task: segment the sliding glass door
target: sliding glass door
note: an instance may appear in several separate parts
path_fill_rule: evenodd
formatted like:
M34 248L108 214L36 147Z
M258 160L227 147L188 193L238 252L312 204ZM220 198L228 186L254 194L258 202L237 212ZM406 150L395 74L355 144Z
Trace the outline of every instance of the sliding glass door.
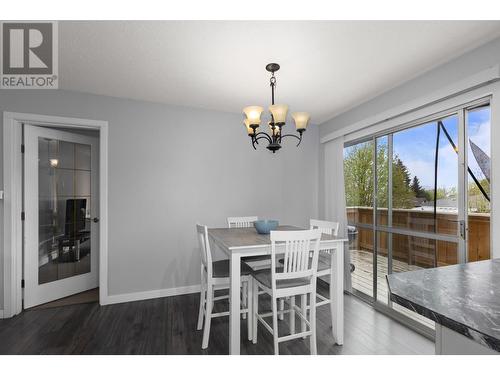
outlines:
M482 102L470 107L460 108L440 116L405 126L346 145L344 153L345 182L350 239L350 253L354 271L351 275L353 292L376 303L394 309L426 326L433 327L432 322L389 301L386 274L443 266L489 258L490 206L489 202L490 180L490 114L488 102Z
M344 163L345 185L348 227L351 264L355 265L351 277L351 285L352 289L373 298L373 255L374 251L373 230L373 215L374 201L373 197L374 187L374 140L370 139L344 148Z

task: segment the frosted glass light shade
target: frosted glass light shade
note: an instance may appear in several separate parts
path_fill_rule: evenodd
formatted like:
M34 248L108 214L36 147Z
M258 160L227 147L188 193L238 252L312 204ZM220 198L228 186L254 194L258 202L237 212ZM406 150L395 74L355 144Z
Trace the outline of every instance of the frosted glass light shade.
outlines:
M288 105L271 105L270 107L269 105L269 110L273 116L274 122L277 123L285 123L288 109Z
M251 124L249 120L247 119L245 119L244 122L244 124L247 130L248 135L253 135L254 133L253 129L250 126Z
M263 108L259 106L248 106L244 108L243 107L243 112L246 116L246 117L249 121L250 124L254 125L259 125L261 121L260 117L263 111Z
M302 129L306 129L307 125L309 121L310 117L309 113L305 112L294 112L296 113L292 113L292 118L294 119L296 127L297 130Z

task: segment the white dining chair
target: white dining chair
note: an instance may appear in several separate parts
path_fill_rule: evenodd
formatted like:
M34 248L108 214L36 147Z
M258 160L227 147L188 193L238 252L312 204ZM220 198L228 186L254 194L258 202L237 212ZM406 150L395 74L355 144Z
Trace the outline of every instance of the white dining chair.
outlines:
M310 229L317 229L321 231L321 233L336 236L338 235L339 228L339 224L340 223L314 219L310 219ZM327 276L331 276L331 250L320 250L318 257L318 266L317 277ZM330 304L330 297L327 297L317 292L316 291L316 296L319 300L319 302L316 302L316 308L324 305ZM302 306L303 314L307 307L307 303ZM334 311L331 311L332 316ZM304 327L302 324L302 330Z
M257 343L257 332L259 321L273 336L275 354L279 354L279 342L305 337L310 337L310 348L311 354L317 354L316 337L316 309L315 302L319 245L321 234L321 230L315 229L314 230L292 231L272 231L270 235L271 241L271 269L254 273L253 292L253 307L254 311L253 328L253 343ZM278 298L290 298L290 308L281 312L290 314L291 334L279 338L278 325ZM272 313L259 313L259 288L271 296ZM310 295L311 305L309 311L309 317L307 317L307 310L303 311L295 305L295 298L298 294L303 297L302 304L306 303L303 299ZM276 243L284 243L283 265L280 267L276 254ZM301 333L294 333L295 321L295 314L297 314L308 328L304 328ZM263 319L272 315L272 327Z
M252 227L254 222L258 220L258 216L247 216L243 217L228 217L227 220L227 224L229 228L245 228Z
M229 315L229 311L213 313L214 302L225 299L229 299L229 294L215 297L214 292L221 289L229 289L230 283L230 277L229 260L212 261L212 257L208 235L208 230L207 226L197 225L197 234L201 258L201 284L199 313L197 326L197 330L203 329L202 350L208 347L210 333L211 319L214 318ZM241 263L241 276L242 286L248 290L247 301L243 301L245 306L240 313L248 314L250 319L247 319L248 331L248 339L252 341L253 326L252 317L252 288L248 288L252 281L252 271L246 264Z
M243 257L242 261L250 267L253 271L270 268L271 264L269 255L264 255L262 256L255 256ZM241 217L227 217L227 222L228 228L249 228L253 227L253 223L258 220L258 216L243 216ZM243 286L242 297L243 301L248 301L248 288L252 288L250 284ZM247 318L243 314L243 319Z
M249 266L254 270L257 270L270 268L270 257L267 255L260 256L255 256L243 257L242 260ZM245 217L228 217L227 220L228 228L248 228L253 227L253 223L258 220L258 216L247 216Z

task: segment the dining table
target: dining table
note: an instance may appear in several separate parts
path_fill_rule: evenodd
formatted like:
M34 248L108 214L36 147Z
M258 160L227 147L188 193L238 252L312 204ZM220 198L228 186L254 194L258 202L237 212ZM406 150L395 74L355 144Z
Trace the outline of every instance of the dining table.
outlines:
M209 238L230 258L230 285L229 300L230 304L229 317L229 354L236 355L240 354L240 320L241 316L240 309L241 302L240 295L241 276L240 271L242 258L252 256L271 255L271 242L269 234L259 234L253 226L248 228L214 228L208 229ZM343 298L344 286L344 243L349 239L327 234L322 234L319 246L320 251L329 251L331 258L331 268L329 288L330 294L330 304L332 320L332 332L335 344L343 345L344 327L344 302ZM304 228L288 225L277 226L276 230L283 231L304 230ZM276 254L281 254L285 252L284 243L276 243Z

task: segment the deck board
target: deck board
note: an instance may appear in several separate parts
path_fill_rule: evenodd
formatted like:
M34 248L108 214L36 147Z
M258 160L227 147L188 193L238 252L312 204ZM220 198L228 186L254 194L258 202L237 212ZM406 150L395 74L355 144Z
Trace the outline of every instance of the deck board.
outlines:
M355 270L351 275L352 279L352 288L357 290L373 298L373 253L361 250L350 250L351 263L355 265ZM389 293L386 278L388 271L388 260L386 256L378 255L377 258L377 297L378 301L388 304L389 300ZM434 329L434 322L401 306L396 304L392 304L393 308L399 312L433 329ZM410 265L404 262L397 260L393 260L393 272L395 273L411 271L421 269L421 267Z

